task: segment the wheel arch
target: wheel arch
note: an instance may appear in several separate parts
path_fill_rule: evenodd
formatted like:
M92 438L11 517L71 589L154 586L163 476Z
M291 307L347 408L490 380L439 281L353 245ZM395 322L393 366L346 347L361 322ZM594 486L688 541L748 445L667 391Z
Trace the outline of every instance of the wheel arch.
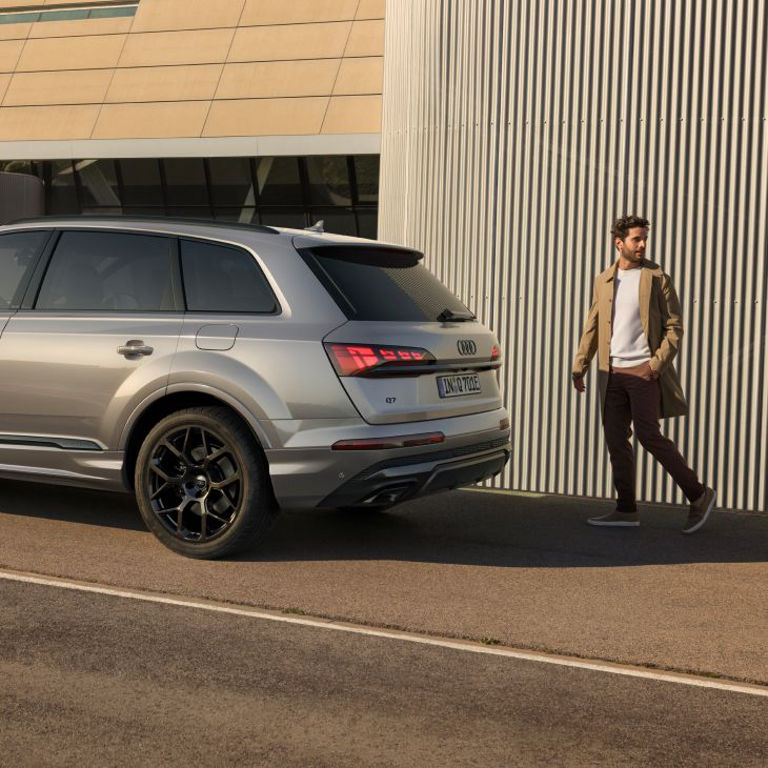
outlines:
M123 472L123 483L127 489L134 490L134 474L139 450L144 440L154 426L162 419L174 412L188 408L214 406L226 408L234 414L248 430L264 455L264 449L269 445L266 437L253 418L246 414L239 405L220 393L193 389L184 389L168 393L146 404L135 412L125 430L121 442L124 451Z

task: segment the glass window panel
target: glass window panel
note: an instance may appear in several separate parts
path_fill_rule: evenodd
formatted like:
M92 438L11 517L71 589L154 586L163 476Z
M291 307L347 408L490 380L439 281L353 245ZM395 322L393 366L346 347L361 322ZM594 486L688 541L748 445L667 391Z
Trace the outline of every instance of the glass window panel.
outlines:
M100 160L86 160L76 161L75 166L81 185L84 206L120 206L119 187L118 187L115 161L108 159Z
M354 213L351 209L329 209L320 210L316 209L311 213L312 224L322 220L324 232L356 236L357 234L357 224Z
M79 232L69 231L62 234L47 270L36 305L37 309L95 311L102 310L153 311L175 309L171 278L171 238L106 232Z
M364 238L377 239L378 214L376 210L357 209L358 229L358 235Z
M358 202L364 202L377 203L379 194L379 155L359 155L354 157L355 173L357 185Z
M24 286L24 278L34 265L35 259L49 234L46 230L33 232L13 233L0 235L0 310L5 310L19 306L21 298L20 294Z
M299 171L298 159L294 157L266 157L257 159L256 166L260 197L260 202L270 204L302 204L303 200Z
M351 194L347 161L346 156L310 156L305 159L309 182L310 202L317 204L342 206L351 204Z
M164 207L158 206L154 207L148 206L123 206L123 216L148 216L153 217L164 216L165 212Z
M9 173L22 173L32 175L40 176L40 163L35 161L19 160L12 160L10 161L4 161L0 162L0 169Z
M277 303L261 270L252 255L242 249L186 240L181 240L182 267L187 305L189 311L254 312L267 313L275 311Z
M255 201L252 186L252 180L250 162L248 158L211 158L208 162L214 204L218 206L255 206Z
M303 209L274 209L262 208L260 212L261 223L265 225L272 226L292 228L304 228L308 226L307 215Z
M80 205L78 200L72 160L52 161L50 165L50 183L47 190L47 212L53 214L75 214L80 213Z
M199 158L172 158L163 160L165 173L167 202L168 206L209 205L209 198L203 160Z
M154 159L135 158L118 160L122 176L124 195L123 204L140 206L163 205L163 201L158 160Z
M46 11L40 13L40 21L56 21L69 20L84 19L88 17L89 11L88 9L82 10L76 10Z
M176 206L176 207L167 207L167 215L171 217L189 218L196 219L202 219L211 220L211 212L208 207L194 206Z
M121 207L88 207L84 206L82 212L85 215L121 216L125 213Z
M464 314L468 309L436 277L414 258L404 257L402 253L380 248L355 247L349 248L329 246L312 249L311 253L321 271L317 274L348 317L366 321L434 321L445 308Z
M38 12L31 12L29 13L18 13L0 14L0 24L28 23L37 21L40 15Z
M218 220L245 223L258 223L258 216L255 208L216 208L214 211L214 218Z
M136 5L127 7L121 7L94 9L90 9L89 18L121 17L126 17L135 16L137 9Z

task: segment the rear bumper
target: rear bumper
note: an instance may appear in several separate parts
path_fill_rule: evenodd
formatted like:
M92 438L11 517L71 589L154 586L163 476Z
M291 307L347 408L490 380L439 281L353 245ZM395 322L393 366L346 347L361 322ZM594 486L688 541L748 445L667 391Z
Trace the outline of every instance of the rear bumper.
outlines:
M347 506L360 504L373 493L399 484L406 486L398 496L398 501L423 493L470 484L494 475L504 467L510 453L510 429L500 425L508 419L506 409L500 408L492 411L447 419L390 425L368 425L363 420L281 421L267 423L272 446L265 450L276 500L282 509L307 509L325 506ZM444 442L433 446L366 450L334 450L330 447L339 440L378 438L437 432L445 434ZM382 506L394 503L384 496L376 502Z
M494 441L447 451L385 461L370 467L345 483L320 502L319 507L369 506L374 507L385 507L419 496L473 484L494 476L502 471L510 455L511 446L508 438L501 438Z

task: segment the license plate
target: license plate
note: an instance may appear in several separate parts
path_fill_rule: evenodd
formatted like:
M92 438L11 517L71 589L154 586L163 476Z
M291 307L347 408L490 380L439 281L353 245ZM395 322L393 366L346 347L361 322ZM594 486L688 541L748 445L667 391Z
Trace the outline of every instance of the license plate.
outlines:
M453 397L470 395L480 393L481 387L478 374L471 374L469 375L463 375L443 376L437 378L438 391L441 398Z

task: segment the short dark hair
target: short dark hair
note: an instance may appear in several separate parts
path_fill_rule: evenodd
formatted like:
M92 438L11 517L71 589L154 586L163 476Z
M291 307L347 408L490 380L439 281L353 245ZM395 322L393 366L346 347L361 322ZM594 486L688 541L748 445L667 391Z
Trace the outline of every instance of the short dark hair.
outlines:
M623 240L627 237L629 230L633 228L640 227L648 229L651 223L645 218L634 215L629 215L616 219L613 224L611 230L611 234L616 238Z

